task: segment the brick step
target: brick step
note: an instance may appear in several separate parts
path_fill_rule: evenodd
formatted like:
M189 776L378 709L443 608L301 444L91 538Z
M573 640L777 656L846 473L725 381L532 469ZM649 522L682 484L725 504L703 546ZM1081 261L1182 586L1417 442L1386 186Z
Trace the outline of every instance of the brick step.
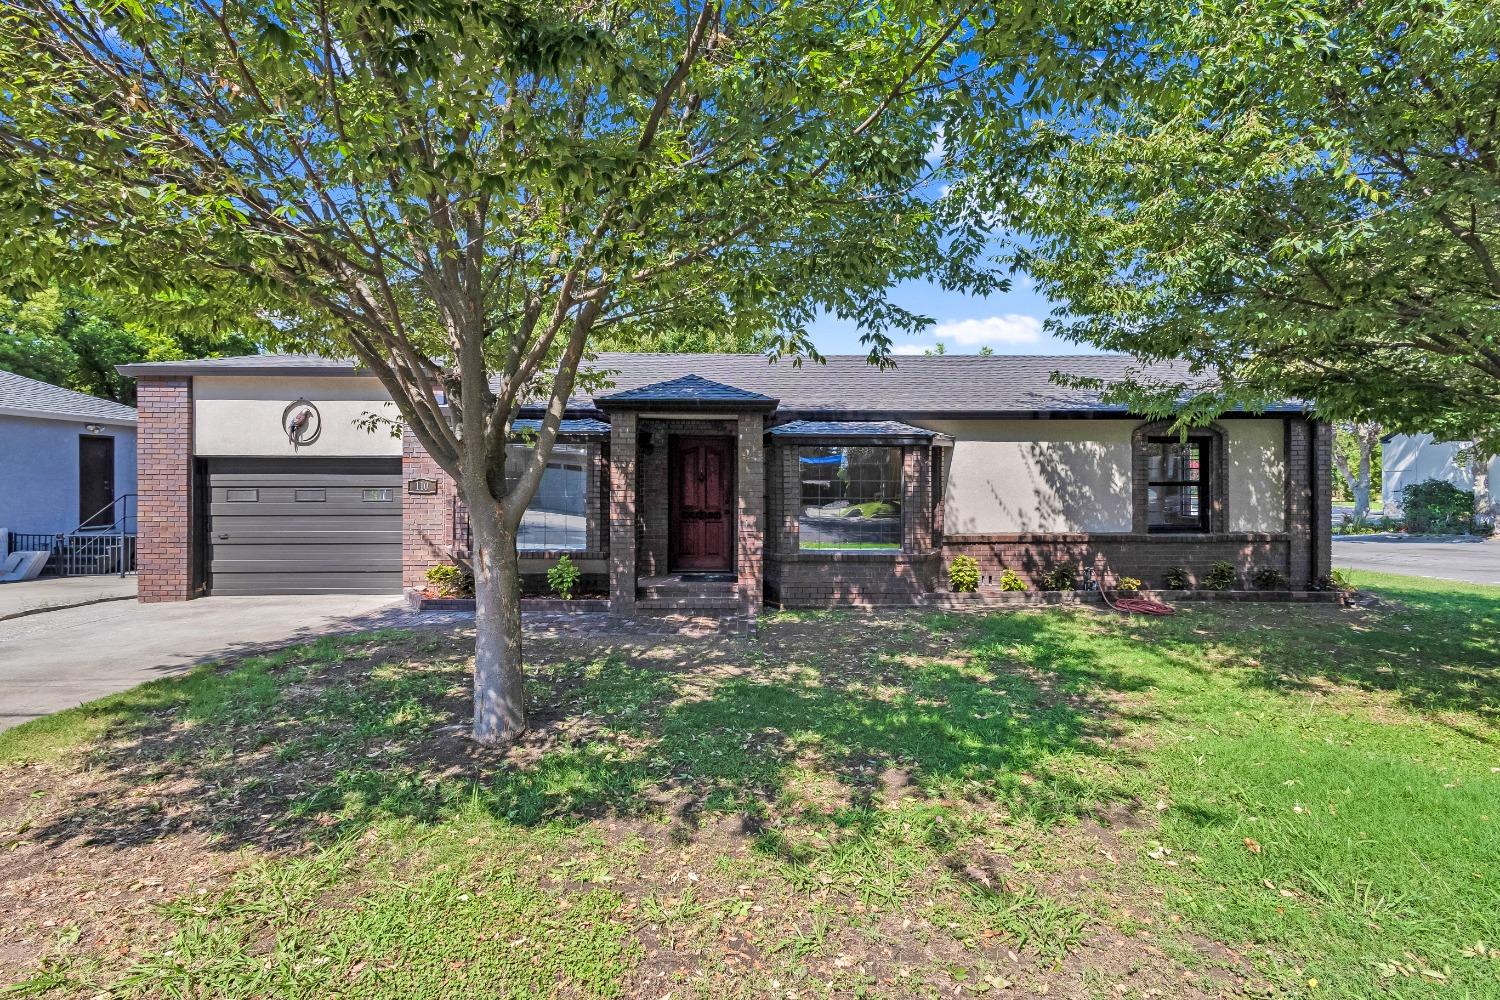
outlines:
M736 610L739 606L738 598L732 595L698 596L648 597L642 596L637 598L637 608L643 610Z

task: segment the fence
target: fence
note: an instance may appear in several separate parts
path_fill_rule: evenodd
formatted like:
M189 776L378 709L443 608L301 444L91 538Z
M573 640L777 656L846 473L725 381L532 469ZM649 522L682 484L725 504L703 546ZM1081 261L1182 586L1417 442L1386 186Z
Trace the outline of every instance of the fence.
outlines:
M8 532L8 551L47 551L51 555L42 573L62 577L129 573L136 569L137 536L133 534L93 532L52 534Z

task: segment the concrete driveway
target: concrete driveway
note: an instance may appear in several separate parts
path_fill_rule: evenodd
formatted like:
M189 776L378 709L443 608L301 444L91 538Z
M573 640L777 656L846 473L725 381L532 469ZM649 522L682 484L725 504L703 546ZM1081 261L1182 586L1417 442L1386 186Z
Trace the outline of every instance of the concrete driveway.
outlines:
M180 673L197 664L339 632L416 624L418 619L396 596L217 597L172 604L139 604L129 600L56 610L0 622L0 730L148 681Z
M1368 535L1364 536L1336 536L1333 541L1332 559L1335 568L1365 570L1485 584L1500 585L1500 539L1484 540L1467 537L1447 539L1413 538L1397 535Z

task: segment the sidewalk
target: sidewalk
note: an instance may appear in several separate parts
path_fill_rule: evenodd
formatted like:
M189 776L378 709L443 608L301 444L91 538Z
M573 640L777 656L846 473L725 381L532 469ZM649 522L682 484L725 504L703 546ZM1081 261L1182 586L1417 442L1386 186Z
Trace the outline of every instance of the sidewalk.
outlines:
M134 600L137 592L137 578L133 573L123 577L110 575L57 578L50 577L18 583L0 584L0 620L107 601Z

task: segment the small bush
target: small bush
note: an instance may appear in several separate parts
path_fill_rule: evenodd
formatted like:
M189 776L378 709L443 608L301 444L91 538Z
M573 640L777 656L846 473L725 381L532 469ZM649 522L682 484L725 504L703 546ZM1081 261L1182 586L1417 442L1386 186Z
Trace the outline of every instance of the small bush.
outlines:
M1272 567L1264 567L1255 571L1251 579L1257 589L1269 591L1285 589L1285 578L1280 571Z
M1040 578L1041 589L1048 591L1068 591L1074 589L1077 578L1077 568L1071 564L1059 564Z
M1356 589L1343 570L1334 570L1329 574L1318 578L1313 585L1313 590L1328 591L1336 591L1347 594L1352 592Z
M448 598L465 598L474 596L474 583L472 574L458 566L450 564L441 564L429 568L426 573L426 579L429 585L438 596Z
M1214 563L1204 578L1205 586L1212 590L1219 591L1226 591L1232 589L1238 581L1238 574L1235 568L1229 561L1219 560Z
M1443 534L1466 533L1473 530L1475 514L1475 499L1473 491L1462 490L1443 480L1430 479L1410 485L1402 489L1402 507L1408 532L1419 534Z
M1165 572L1164 579L1168 589L1177 590L1186 590L1191 588L1191 576L1184 567L1172 567Z
M1121 577L1116 581L1115 588L1119 592L1133 593L1137 592L1143 587L1143 581L1138 578L1126 576L1127 577Z
M950 591L959 593L977 592L980 581L980 567L978 562L974 557L961 555L955 557L949 565L949 575Z
M1012 569L1007 568L1001 573L999 584L1000 590L1004 592L1025 592L1028 588L1024 579Z
M564 600L571 600L575 588L581 576L581 571L566 554L559 558L556 564L547 570L547 579L550 587L557 596Z

